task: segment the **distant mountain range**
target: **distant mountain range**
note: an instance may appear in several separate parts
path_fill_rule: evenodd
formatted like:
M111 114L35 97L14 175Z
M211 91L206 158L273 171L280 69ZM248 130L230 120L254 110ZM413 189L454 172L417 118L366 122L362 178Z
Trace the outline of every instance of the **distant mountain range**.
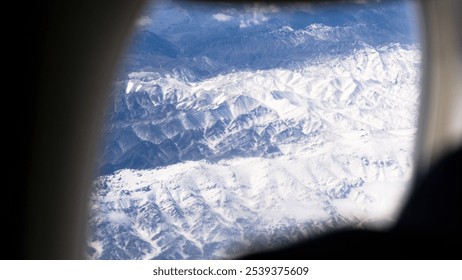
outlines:
M158 72L185 71L193 73L196 80L235 70L258 70L289 67L308 60L321 59L327 55L340 55L351 54L354 49L360 48L364 43L373 47L377 47L391 43L399 43L403 45L411 45L418 42L418 33L415 26L416 19L411 7L411 1L388 1L388 3L368 5L363 4L333 5L321 4L315 7L304 5L295 6L288 4L283 6L235 5L217 4L213 6L206 6L180 1L163 0L147 9L146 16L149 20L134 34L124 67L126 73L143 70Z

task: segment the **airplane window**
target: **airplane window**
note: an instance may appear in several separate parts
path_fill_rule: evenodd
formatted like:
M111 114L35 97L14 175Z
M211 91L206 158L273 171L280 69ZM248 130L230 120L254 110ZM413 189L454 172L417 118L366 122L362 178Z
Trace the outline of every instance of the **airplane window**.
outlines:
M334 5L322 4L205 4L172 0L161 0L150 4L139 18L113 89L101 151L99 176L95 179L91 197L87 257L93 259L228 259L261 249L275 248L346 226L384 228L391 225L399 211L413 171L413 153L419 105L421 62L421 49L415 3L411 1L354 1Z

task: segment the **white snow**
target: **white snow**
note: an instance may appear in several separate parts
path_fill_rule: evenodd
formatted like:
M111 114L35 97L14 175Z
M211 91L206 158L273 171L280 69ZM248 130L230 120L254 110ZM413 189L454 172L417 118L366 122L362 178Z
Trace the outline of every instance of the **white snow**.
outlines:
M129 220L129 216L126 214L120 211L112 211L107 213L107 217L109 221L115 224L126 224L130 222Z
M175 93L178 97L178 107L195 110L197 119L195 123L182 119L185 128L204 129L215 120L217 115L234 118L247 114L259 106L270 109L270 113L255 116L251 121L241 126L231 123L227 128L225 135L210 139L209 145L213 148L230 135L250 126L263 129L271 125L276 137L290 127L298 127L307 136L295 141L285 140L276 143L283 154L273 158L253 157L226 159L211 163L205 160L183 162L150 170L119 170L114 174L97 178L96 185L109 185L106 194L92 197L93 222L97 223L101 217L113 224L127 224L138 229L133 233L152 245L153 251L143 256L151 258L174 246L174 238L183 237L200 248L214 241L244 244L252 244L252 237L261 234L270 240L277 231L295 227L305 236L312 236L324 230L349 224L388 226L393 222L407 190L406 186L412 174L412 156L419 99L420 51L393 45L377 49L367 46L351 55L293 69L278 69L235 72L221 75L197 82L188 82L176 77L144 72L132 73L126 87L126 94L135 94L139 91L150 92L160 87L163 95ZM141 229L144 215L142 208L147 205L157 205L163 217L151 230ZM320 40L326 39L332 30L328 26L309 26L310 32ZM216 248L213 256L227 258L237 255ZM213 111L226 106L229 110ZM291 239L301 238L294 235Z
M218 14L214 14L213 17L216 20L222 22L230 21L233 17L232 16L221 13L216 13Z

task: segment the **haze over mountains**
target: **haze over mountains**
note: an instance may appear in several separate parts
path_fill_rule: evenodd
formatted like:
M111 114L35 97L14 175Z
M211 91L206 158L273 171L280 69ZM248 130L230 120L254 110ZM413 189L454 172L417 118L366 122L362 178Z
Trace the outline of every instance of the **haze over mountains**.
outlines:
M408 2L397 2L393 6L356 4L355 8L274 6L220 6L209 8L171 1L166 1L148 9L139 21L139 30L134 36L119 79L115 84L101 161L101 176L96 180L91 203L90 233L88 254L90 258L111 259L157 258L162 259L198 259L231 258L248 251L278 246L346 225L383 225L393 220L412 170L412 155L419 96L420 53L415 33L408 21L413 19Z

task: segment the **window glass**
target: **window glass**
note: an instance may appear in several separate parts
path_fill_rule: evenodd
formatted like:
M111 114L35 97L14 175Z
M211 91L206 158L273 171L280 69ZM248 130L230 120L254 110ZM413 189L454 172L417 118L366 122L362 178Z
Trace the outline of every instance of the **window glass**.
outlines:
M91 198L87 256L92 259L212 259L231 258L260 249L275 248L346 226L383 228L393 223L412 173L413 151L420 91L421 54L414 3L407 1L356 1L346 4L296 4L274 5L252 4L209 4L164 0L150 4L139 18L113 89L101 151L99 176L95 179Z

